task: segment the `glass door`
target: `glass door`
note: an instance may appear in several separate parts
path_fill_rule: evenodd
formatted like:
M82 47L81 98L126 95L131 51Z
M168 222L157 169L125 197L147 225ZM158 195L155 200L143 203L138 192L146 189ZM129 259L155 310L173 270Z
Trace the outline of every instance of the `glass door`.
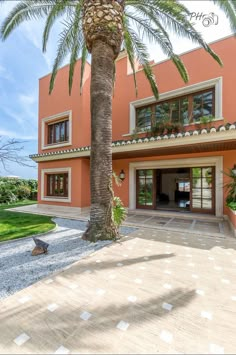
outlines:
M191 169L191 211L194 212L205 213L209 213L214 214L215 212L215 167L195 167Z
M149 169L151 170L137 170L136 173L137 192L136 199L136 207L139 208L153 209L155 208L154 203L155 203L154 198L155 194L154 187L155 187L154 180L155 177L154 170Z

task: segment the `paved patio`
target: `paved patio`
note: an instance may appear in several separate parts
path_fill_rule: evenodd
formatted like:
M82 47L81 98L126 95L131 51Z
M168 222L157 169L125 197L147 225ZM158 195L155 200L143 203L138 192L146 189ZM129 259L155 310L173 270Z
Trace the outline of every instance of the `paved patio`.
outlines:
M129 211L124 225L147 227L163 230L186 232L196 234L223 237L232 235L232 231L229 226L228 222L222 217L216 217L212 215L173 212L165 211L141 210ZM81 212L76 208L69 207L65 208L60 206L46 205L37 205L31 205L9 209L16 212L22 212L39 214L71 219L88 220L89 218L89 210Z
M119 354L136 353L140 354L153 353L192 353L234 354L236 347L235 329L236 325L236 289L235 278L236 256L236 240L232 238L214 238L203 235L144 228L133 233L119 242L110 245L74 264L68 269L41 281L15 294L0 302L1 309L0 318L0 353L21 354L34 353L114 353Z

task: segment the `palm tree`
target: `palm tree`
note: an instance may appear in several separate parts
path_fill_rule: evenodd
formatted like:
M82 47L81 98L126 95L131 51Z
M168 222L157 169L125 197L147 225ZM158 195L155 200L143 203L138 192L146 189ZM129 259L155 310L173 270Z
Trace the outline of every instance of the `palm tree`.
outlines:
M112 139L112 99L113 83L115 75L115 61L123 45L126 50L133 72L136 90L135 57L139 61L150 84L154 95L158 99L158 88L149 61L147 48L142 39L158 43L164 52L172 60L184 81L188 82L188 73L179 56L175 54L167 30L172 30L180 36L188 38L200 45L222 66L221 60L207 44L190 23L190 14L187 8L177 0L32 0L30 1L20 1L5 19L1 28L1 37L4 41L15 28L25 21L35 19L46 18L43 36L43 51L45 51L52 26L59 17L64 16L64 26L60 35L58 48L51 76L49 92L53 90L54 83L57 71L68 53L70 53L69 82L69 92L71 92L75 65L77 58L81 54L81 89L85 63L89 52L92 56L91 73L91 156L90 160L91 190L91 207L90 222L84 237L92 242L98 239L115 239L117 235L117 230L114 224L112 214L113 197L112 188L112 151L111 147ZM235 0L214 0L223 9L231 24L233 31L236 32Z

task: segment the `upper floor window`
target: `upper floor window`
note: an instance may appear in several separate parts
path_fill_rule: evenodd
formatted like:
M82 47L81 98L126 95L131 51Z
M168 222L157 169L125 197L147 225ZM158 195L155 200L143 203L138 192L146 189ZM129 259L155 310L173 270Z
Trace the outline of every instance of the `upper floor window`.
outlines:
M182 124L197 123L199 122L201 117L206 116L214 116L215 88L211 88L200 92L193 93L180 97L163 101L139 108L136 109L136 127L139 129L149 129L159 123L164 122L169 122Z
M63 146L67 146L72 145L72 128L73 124L72 119L72 111L71 110L63 112L47 117L41 119L41 149L43 150L62 147Z
M54 123L48 124L48 144L53 144L63 142L68 142L69 140L69 119L61 121Z

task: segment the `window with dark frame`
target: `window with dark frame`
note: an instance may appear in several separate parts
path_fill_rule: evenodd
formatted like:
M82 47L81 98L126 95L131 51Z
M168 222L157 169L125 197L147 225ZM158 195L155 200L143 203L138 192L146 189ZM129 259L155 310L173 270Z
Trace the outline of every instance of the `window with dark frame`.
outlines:
M50 124L47 125L48 129L48 144L53 144L57 143L68 142L69 140L69 120L67 119L62 121L61 121Z
M214 105L215 107L215 88L211 88L209 89L193 93L180 97L167 100L152 104L142 107L136 109L136 129L150 129L159 123L166 122L178 123L183 124L198 123L201 117L205 116L210 117L214 116L215 112Z
M68 197L68 173L62 173L58 174L47 174L47 196L62 197Z

